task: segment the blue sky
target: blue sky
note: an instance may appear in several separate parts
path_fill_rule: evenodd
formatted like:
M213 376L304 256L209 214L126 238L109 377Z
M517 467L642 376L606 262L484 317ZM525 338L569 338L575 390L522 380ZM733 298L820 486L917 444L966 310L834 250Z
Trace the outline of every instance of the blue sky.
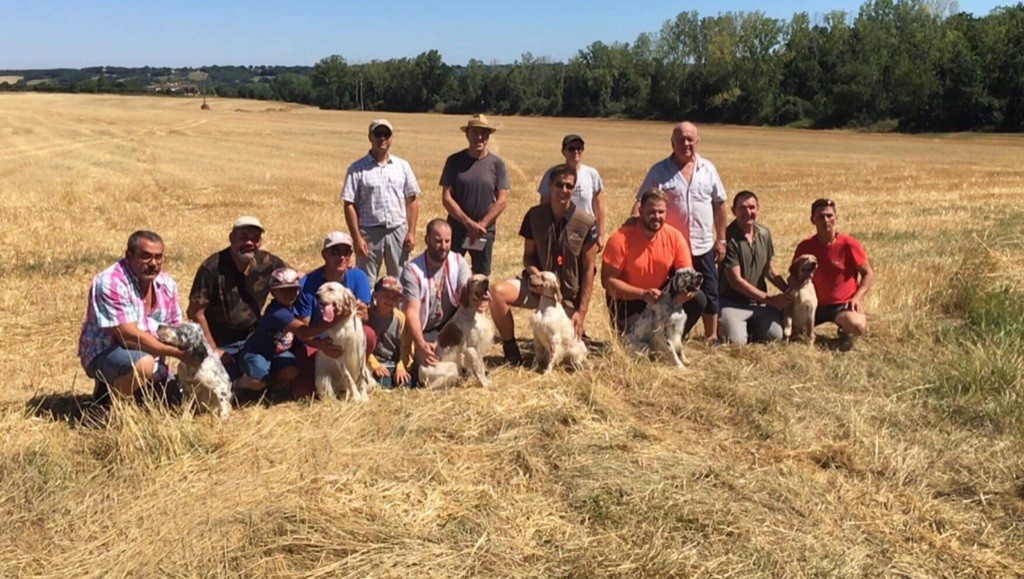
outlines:
M536 0L473 2L459 0L414 2L332 1L305 0L264 2L108 0L104 1L0 0L0 70L111 65L117 66L290 65L311 65L324 56L340 54L351 62L412 56L433 48L439 50L447 64L464 64L469 58L510 63L525 52L564 61L592 42L632 42L639 33L657 31L664 21L682 11L697 10L702 16L729 11L764 11L770 16L786 19L803 10L813 17L836 9L855 14L863 2L847 0L798 0L782 3L748 0L721 0L712 4L659 0L616 1ZM1011 1L961 0L960 9L980 16Z

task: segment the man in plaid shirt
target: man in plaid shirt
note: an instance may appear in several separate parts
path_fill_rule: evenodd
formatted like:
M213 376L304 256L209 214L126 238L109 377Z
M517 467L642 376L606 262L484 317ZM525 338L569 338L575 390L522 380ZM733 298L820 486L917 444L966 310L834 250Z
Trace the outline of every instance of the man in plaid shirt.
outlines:
M94 396L99 401L106 400L109 389L129 397L146 382L166 380L169 373L164 356L182 358L186 355L182 350L162 343L154 336L160 324L177 326L182 318L176 283L162 269L164 258L164 245L159 235L150 231L136 231L129 238L125 257L93 278L89 294L88 308L79 339L79 358L88 376L96 381Z
M364 271L372 284L378 277L382 259L389 276L399 275L413 247L418 210L419 185L408 162L390 153L393 131L392 124L383 118L370 122L368 136L371 147L368 154L351 164L348 168L341 196L348 228L353 238L357 267Z

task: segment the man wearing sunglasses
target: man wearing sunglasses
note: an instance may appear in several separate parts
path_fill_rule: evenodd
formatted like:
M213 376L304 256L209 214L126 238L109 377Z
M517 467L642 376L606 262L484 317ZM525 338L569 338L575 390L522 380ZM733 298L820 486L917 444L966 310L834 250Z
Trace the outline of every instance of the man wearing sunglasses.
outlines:
M522 357L515 338L511 306L534 309L539 305L540 296L529 284L530 277L546 270L555 273L559 281L563 307L571 318L577 338L582 338L593 289L598 242L598 234L594 216L584 211L574 203L574 193L578 191L576 170L570 164L562 164L549 169L548 200L529 209L523 219L519 234L524 239L523 274L520 278L505 281L492 288L491 312L496 328L501 336L506 362L512 365L522 365Z
M162 343L156 337L157 328L162 324L174 326L180 324L182 316L178 301L177 285L171 277L162 271L164 260L164 243L159 235L150 231L136 231L129 237L125 257L98 274L92 281L85 320L82 326L79 341L79 357L86 374L95 380L94 401L108 402L110 390L122 396L131 396L147 383L167 380L169 372L165 357L185 358L186 354L177 348Z
M328 234L323 241L321 255L325 264L307 274L300 280L300 292L294 306L296 317L307 325L319 325L324 319L316 299L316 293L323 284L329 282L338 282L351 291L358 302L357 316L364 321L363 327L367 340L367 352L372 352L376 345L376 336L368 324L368 306L372 299L370 283L365 273L352 265L354 255L353 240L349 234L341 231L335 231ZM332 357L339 357L344 353L343 349L326 338L318 337L303 341L304 348L299 348L300 376L292 383L292 397L297 398L311 395L314 390L314 366L315 352L319 350Z
M225 366L234 380L241 373L233 359L258 323L270 292L271 273L276 269L288 267L280 257L261 249L265 229L257 218L243 215L233 223L229 233L229 246L207 258L197 269L190 292L186 316L201 326L207 339L224 358Z
M398 276L413 247L418 211L419 185L408 162L390 153L393 136L393 126L385 118L370 122L368 135L370 151L349 166L341 194L346 222L353 236L357 267L364 271L370 280L377 280L382 260L389 276Z
M585 146L583 138L577 134L570 134L563 137L561 152L565 160L565 164L575 169L577 175L575 189L572 195L572 201L577 209L595 217L598 238L597 245L598 253L603 249L604 233L604 218L605 214L602 195L603 183L597 169L582 163ZM552 168L542 176L537 191L540 196L540 205L547 205L551 196L549 186Z
M798 243L793 259L806 253L816 256L818 265L812 277L818 301L815 317L815 325L831 322L839 327L840 348L846 350L852 347L854 338L863 334L868 329L863 299L873 284L874 275L863 247L858 240L837 230L836 226L838 219L835 201L821 197L813 202L811 208L811 221L816 229L816 234Z

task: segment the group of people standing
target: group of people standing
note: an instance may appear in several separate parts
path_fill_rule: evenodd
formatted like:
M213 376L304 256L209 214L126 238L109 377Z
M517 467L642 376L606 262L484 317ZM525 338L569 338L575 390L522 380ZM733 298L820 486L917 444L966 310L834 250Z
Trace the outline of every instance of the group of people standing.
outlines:
M266 230L256 217L241 217L231 225L227 247L206 259L196 271L186 312L226 362L239 400L275 392L282 397L301 397L313 393L313 356L318 349L330 356L341 356L341 348L320 335L338 321L316 308L315 292L327 281L340 282L356 296L367 337L370 368L383 386L414 384L416 365L437 363L434 351L437 335L459 307L459 291L473 272L490 275L497 222L508 203L509 179L503 159L487 149L490 136L497 130L484 115L475 115L463 127L468 147L447 157L439 183L447 216L425 224L424 252L414 258L420 188L410 164L390 152L395 128L384 118L369 123L369 153L349 165L341 195L348 230L327 233L321 248L322 266L303 275L260 247ZM599 253L603 252L601 277L614 329L625 333L647 305L659 300L661 289L674 270L690 266L704 275L702 288L685 298L690 328L700 319L710 343L781 340L781 313L790 298L768 294L766 280L784 291L788 282L773 266L774 248L769 230L757 222L758 198L750 191L739 192L732 201L733 222L727 225L725 189L715 166L696 152L700 141L696 125L685 122L673 127L671 156L653 165L637 192L631 218L605 240L604 186L597 170L582 163L586 143L581 135L567 134L560 145L565 162L548 169L538 186L539 202L525 213L518 232L523 241L523 275L491 285L490 308L508 364L522 364L510 308L536 308L539 298L528 282L530 275L551 270L560 280L562 303L582 339L592 297ZM164 242L155 232L137 231L130 236L124 258L94 277L79 346L80 360L101 398L110 390L127 396L148 382L158 382L169 376L165 357L185 358L188 354L155 339L156 326L183 322L175 282L162 270ZM861 244L836 230L836 203L821 198L812 204L811 219L818 232L800 243L796 254L813 253L821 266L814 277L820 304L816 323L835 322L849 339L867 329L862 300L874 278Z

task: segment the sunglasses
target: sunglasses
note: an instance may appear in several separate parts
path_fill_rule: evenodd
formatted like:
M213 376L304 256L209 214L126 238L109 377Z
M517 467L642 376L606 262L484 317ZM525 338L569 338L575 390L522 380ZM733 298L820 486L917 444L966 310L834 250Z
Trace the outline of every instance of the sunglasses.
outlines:
M575 190L575 184L568 182L557 182L553 184L553 187L557 189L570 190Z
M344 246L333 246L335 247L328 248L327 252L332 256L337 257L350 257L353 251L351 248Z
M392 132L388 131L383 131L377 130L372 133L374 137L381 139L388 139L392 137Z
M585 151L583 146L570 146L566 148L569 152L576 153Z

